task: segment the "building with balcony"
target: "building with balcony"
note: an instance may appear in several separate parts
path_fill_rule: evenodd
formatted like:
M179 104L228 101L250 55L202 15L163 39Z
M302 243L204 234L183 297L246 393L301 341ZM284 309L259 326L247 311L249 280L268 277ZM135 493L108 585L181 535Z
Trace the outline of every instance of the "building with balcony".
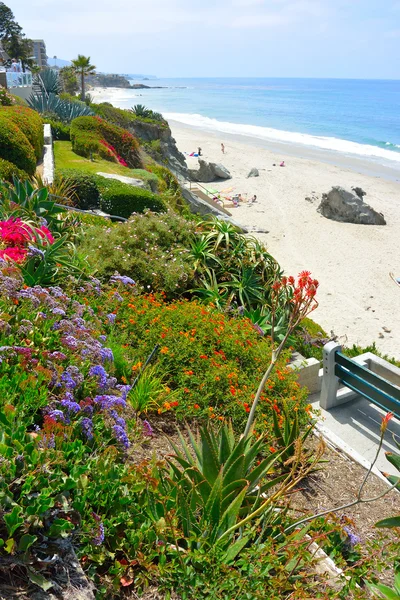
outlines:
M46 46L44 40L40 39L32 40L32 49L35 60L38 66L42 68L47 66L47 59Z

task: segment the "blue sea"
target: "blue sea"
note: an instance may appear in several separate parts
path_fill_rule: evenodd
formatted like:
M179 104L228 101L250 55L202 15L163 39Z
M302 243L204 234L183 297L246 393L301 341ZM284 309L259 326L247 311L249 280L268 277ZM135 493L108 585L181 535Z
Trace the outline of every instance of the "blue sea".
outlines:
M135 83L144 83L151 86L161 86L163 89L135 90L119 90L111 102L125 109L139 103L164 114L167 119L213 131L244 135L267 141L293 144L343 153L360 158L368 159L400 169L400 80L285 79L269 78L195 78L189 79L160 79Z

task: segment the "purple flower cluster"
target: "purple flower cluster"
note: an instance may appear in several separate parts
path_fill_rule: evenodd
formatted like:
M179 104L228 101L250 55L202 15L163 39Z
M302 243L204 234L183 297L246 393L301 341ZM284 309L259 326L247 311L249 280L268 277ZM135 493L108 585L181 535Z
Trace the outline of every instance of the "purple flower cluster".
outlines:
M72 393L68 392L67 391L63 399L61 400L60 405L64 408L70 413L76 414L81 411L81 409L80 405L76 402L74 400Z
M28 245L28 257L38 257L42 259L44 259L45 255L44 251L40 250L40 249L30 245Z
M104 541L105 535L104 526L100 518L97 514L93 512L92 515L97 525L97 529L94 533L94 537L92 539L92 543L96 546L100 546Z
M80 422L80 425L83 433L87 440L89 440L93 439L93 424L92 420L88 417L84 417Z
M135 285L135 281L129 277L127 276L123 276L118 274L114 274L110 279L110 283L116 283L120 282L124 285Z
M129 440L126 433L125 429L119 425L114 425L112 428L115 437L120 444L125 448L129 448L130 444Z
M58 286L24 288L23 281L18 270L5 263L0 269L0 297L20 303L36 313L36 317L32 318L32 322L26 319L20 321L19 335L27 337L34 328L45 328L48 332L48 326L42 321L50 321L49 325L52 330L52 352L43 351L41 361L51 375L49 385L52 396L51 402L43 410L43 414L58 423L71 425L81 431L82 437L89 441L93 439L95 424L102 420L104 424L110 428L115 439L125 449L129 447L126 423L121 413L126 407L128 394L132 386L117 384L117 380L107 372L107 366L114 361L112 349L105 347L106 335L98 335L101 325L92 308L72 299ZM0 360L12 360L22 356L29 361L28 368L34 367L39 361L33 356L34 348L14 345L0 347ZM100 282L94 279L81 285L80 291L86 295L97 295L101 293ZM134 285L134 281L128 277L116 276L114 281L127 285ZM42 432L44 447L49 447L55 440ZM6 322L2 328L3 333L11 334L12 329ZM99 524L99 531L96 539L104 539L104 532ZM110 323L114 323L116 315L111 312L107 317ZM60 349L54 349L54 342L59 339ZM122 300L122 296L115 291L115 300ZM85 388L86 383L90 386L89 391Z
M142 423L143 431L143 435L148 437L152 437L154 434L153 430L150 424L147 420L144 420Z
M346 534L347 535L346 544L352 548L356 545L361 541L360 537L355 534L350 527L346 526L342 528L344 529L343 530Z

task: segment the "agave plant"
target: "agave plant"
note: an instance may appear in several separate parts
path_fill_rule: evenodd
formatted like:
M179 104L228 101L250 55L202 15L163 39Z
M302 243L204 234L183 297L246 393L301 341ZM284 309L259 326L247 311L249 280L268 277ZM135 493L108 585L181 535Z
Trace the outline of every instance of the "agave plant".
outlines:
M265 301L265 290L260 278L253 268L249 267L242 267L241 271L237 274L232 274L230 281L226 282L226 287L231 290L230 303L235 300L238 305L244 305L249 307L256 306Z
M152 115L152 111L141 104L138 104L131 108L131 112L137 116L137 117L148 118Z
M193 265L195 270L201 270L205 267L217 264L221 266L221 262L213 251L212 252L211 242L208 236L202 235L200 237L196 237L193 241L190 249L189 256L193 261Z
M19 267L25 283L30 287L37 285L53 285L65 280L66 275L80 278L85 275L85 261L79 257L73 244L68 240L67 236L59 237L52 245L41 246L37 244L30 257L24 264Z
M242 315L250 320L255 325L259 327L264 335L271 337L273 336L275 342L281 342L286 335L289 317L288 311L278 308L274 317L274 325L272 328L272 316L270 308L266 305L249 310L247 309L243 310ZM296 341L294 336L289 336L286 342L286 346L293 346Z
M217 308L222 309L227 305L229 298L227 287L219 284L217 280L215 272L211 269L206 268L205 276L200 281L202 287L191 290L192 292L196 294L207 303L214 303Z
M58 72L52 69L47 69L38 74L34 78L34 82L40 86L47 94L58 94L62 91L62 87Z
M61 207L57 206L55 202L49 199L49 190L45 187L36 190L30 181L22 181L15 177L12 184L4 182L0 184L0 212L4 213L9 217L25 216L29 219L36 216L43 218L50 224L57 220L59 214L64 213L65 209Z
M235 242L240 240L241 235L236 227L227 221L215 218L211 221L201 222L199 225L204 227L209 230L208 237L213 242L214 250L217 250L223 241L227 249Z
M71 102L67 100L60 99L57 95L51 93L47 96L44 94L38 96L32 94L27 101L30 107L40 113L51 113L57 116L59 120L65 123L69 123L74 119L81 116L94 116L94 111L84 103L77 101Z

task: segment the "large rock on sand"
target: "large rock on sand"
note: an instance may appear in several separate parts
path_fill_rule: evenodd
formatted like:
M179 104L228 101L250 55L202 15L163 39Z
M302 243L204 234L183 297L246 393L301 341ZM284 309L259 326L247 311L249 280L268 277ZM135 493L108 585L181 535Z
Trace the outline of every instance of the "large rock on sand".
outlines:
M230 179L231 175L229 171L223 165L215 163L209 163L202 159L199 159L199 169L193 169L189 170L189 174L190 178L194 181L200 182L207 183L221 179Z
M362 196L347 191L341 187L337 186L332 188L330 192L322 195L322 200L317 210L325 217L336 221L360 224L385 225L386 223L383 214L379 213L363 201Z
M246 178L257 177L259 176L259 172L257 168L252 168L248 174Z

